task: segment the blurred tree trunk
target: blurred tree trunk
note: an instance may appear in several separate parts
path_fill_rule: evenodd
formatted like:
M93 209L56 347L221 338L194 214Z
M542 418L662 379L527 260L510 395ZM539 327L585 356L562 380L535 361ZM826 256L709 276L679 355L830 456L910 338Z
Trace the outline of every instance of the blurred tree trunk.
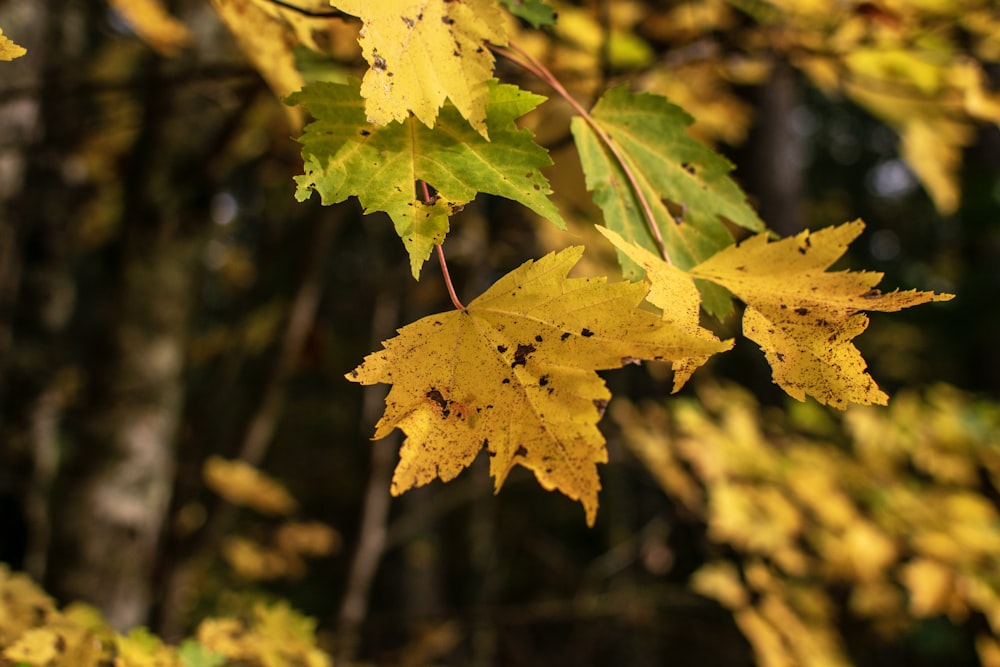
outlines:
M50 562L52 591L64 599L82 599L99 605L113 627L129 628L146 622L152 599L151 582L161 530L169 503L174 471L174 445L182 404L185 349L192 290L192 261L197 244L182 240L172 240L126 257L113 298L115 314L108 334L111 353L104 368L93 370L88 383L91 396L80 430L75 457L68 462L59 487L63 495L56 501Z
M83 134L79 95L74 94L83 76L78 65L89 49L87 12L80 5L42 1L11 15L32 56L16 61L2 107L3 163L0 232L0 384L2 464L7 477L2 485L4 495L14 499L3 515L3 531L6 535L9 522L19 518L24 524L22 545L6 544L3 554L36 578L43 577L49 532L48 495L57 464L59 422L72 390L72 357L65 334L76 305L73 240L75 220L72 214L84 196L79 186L71 184L65 167Z
M753 195L758 213L768 226L783 236L793 235L804 229L803 207L806 139L795 127L793 116L799 104L799 84L795 72L789 64L780 61L776 63L770 80L756 92L757 118L748 142L749 159L741 162L750 165L749 169L741 170L740 176L746 180L746 186Z
M183 159L185 150L203 151L205 146L179 146L166 126L179 101L175 89L161 81L162 61L147 53L135 65L142 111L137 133L121 165L122 192L119 236L101 252L103 266L95 270L97 299L88 302L94 327L82 355L83 389L71 445L54 488L47 584L51 592L64 600L78 599L97 605L111 625L122 630L146 623L153 599L153 578L160 538L167 515L174 476L176 438L183 404L186 349L201 240L207 226L190 202L192 184L199 182Z

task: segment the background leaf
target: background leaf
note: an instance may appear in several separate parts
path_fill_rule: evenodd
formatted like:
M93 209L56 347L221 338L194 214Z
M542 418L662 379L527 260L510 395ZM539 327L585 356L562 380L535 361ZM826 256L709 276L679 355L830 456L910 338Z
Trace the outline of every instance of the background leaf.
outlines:
M501 0L502 4L513 14L527 21L537 28L544 26L556 24L556 15L552 7L540 0Z

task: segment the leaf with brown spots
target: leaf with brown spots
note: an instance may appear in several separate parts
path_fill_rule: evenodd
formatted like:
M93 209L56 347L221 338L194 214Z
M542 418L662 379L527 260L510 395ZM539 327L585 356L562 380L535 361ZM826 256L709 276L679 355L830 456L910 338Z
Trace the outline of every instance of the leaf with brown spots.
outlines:
M314 82L289 98L290 103L303 105L314 119L300 136L305 173L297 178L297 198L302 201L318 191L324 204L334 204L356 195L366 212L383 211L389 215L410 256L412 273L416 278L424 261L449 232L450 216L482 191L518 201L561 228L566 225L548 195L551 187L540 169L552 164L547 151L533 141L531 132L517 127L515 120L535 108L544 98L495 81L488 82L489 99L486 108L486 120L492 140L488 141L475 131L451 103L442 108L435 131L412 118L382 126L367 123L357 80L348 83ZM423 181L437 191L433 202L423 202L423 193L417 194L417 180Z
M607 228L597 227L598 231L611 241L618 251L642 268L651 285L647 300L662 310L664 319L694 337L715 340L714 334L700 325L701 296L690 275L636 244L628 242L619 234ZM679 391L697 368L705 363L711 355L694 355L673 361L674 379L673 392ZM730 340L726 349L733 344Z
M448 98L479 134L487 137L486 108L489 97L487 82L492 76L495 61L486 44L506 45L507 41L505 16L495 0L465 0L459 3L440 0L396 0L392 2L374 2L358 0L333 0L332 5L347 13L360 17L363 23L359 41L365 58L371 66L364 78L361 89L368 119L375 124L384 125L392 121L404 121L411 113L430 128L434 126L441 107Z
M625 86L608 90L592 108L593 121L612 141L616 149L613 153L592 126L581 117L573 118L572 130L589 189L603 213L605 226L621 235L626 240L650 251L660 253L649 226L655 223L671 262L686 270L734 242L726 221L752 231L763 231L764 224L747 202L745 194L730 175L732 164L722 156L690 136L686 130L693 120L687 113L661 96L645 93L631 93ZM721 318L732 312L731 296L712 285L705 285L702 292L704 310ZM640 276L636 263L619 248L619 258L624 274L631 279ZM633 187L623 168L627 164L635 179ZM644 213L637 188L650 208Z
M861 219L815 232L804 231L796 236L771 243L763 233L718 253L690 270L690 276L711 281L728 289L747 304L743 320L744 334L762 347L772 368L774 381L793 397L803 401L808 394L821 402L842 409L850 403L885 404L888 398L866 371L866 362L851 341L867 327L868 317L859 311L894 311L928 302L950 300L954 295L912 290L884 294L875 288L884 275L877 272L827 271L865 227Z
M596 370L615 368L638 359L667 361L710 355L729 347L713 337L697 336L639 307L649 287L640 283L608 283L602 278L566 278L584 249L575 247L528 262L504 277L464 309L430 316L406 326L379 351L368 356L347 378L363 384L391 383L384 415L376 426L375 438L383 437L398 427L407 434L390 489L395 495L437 479L451 481L485 448L497 491L516 464L529 468L546 490L557 490L584 505L588 524L595 522L600 484L596 465L607 460L604 438L596 426L611 395Z

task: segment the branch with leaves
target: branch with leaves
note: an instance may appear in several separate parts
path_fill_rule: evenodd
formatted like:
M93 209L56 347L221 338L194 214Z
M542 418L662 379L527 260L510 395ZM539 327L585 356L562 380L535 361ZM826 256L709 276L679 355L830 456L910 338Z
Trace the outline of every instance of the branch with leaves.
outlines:
M595 522L600 484L596 464L606 461L603 438L596 426L610 395L594 371L643 360L670 361L675 371L675 392L711 356L732 346L699 325L700 310L723 318L733 311L732 294L745 303L744 332L764 349L778 384L799 400L809 395L835 407L886 402L852 341L868 324L862 310L890 310L951 297L925 292L882 294L875 290L880 274L825 274L864 226L858 222L773 244L731 174L730 162L686 133L693 118L662 97L612 88L587 111L539 60L512 44L491 21L499 5L483 2L401 5L388 11L334 2L341 10L362 17L362 47L370 66L362 82L311 84L289 98L313 116L300 138L306 173L298 179L300 200L317 192L326 205L356 196L367 212L387 212L408 252L414 278L434 248L438 252L456 311L432 316L408 326L347 376L356 382L392 384L376 439L400 427L407 435L391 488L394 495L436 479L451 480L485 449L498 490L515 464L530 469L545 489L556 489L583 504L588 524ZM607 284L564 277L583 251L574 247L521 266L464 308L455 294L441 247L452 217L481 192L517 201L563 229L564 219L548 197L551 188L541 169L551 164L547 153L516 121L545 99L492 79L492 49L547 82L578 113L571 126L588 185L604 215L604 233L618 250L624 277L641 282ZM759 234L735 247L730 224ZM644 300L662 310L657 317L640 308Z

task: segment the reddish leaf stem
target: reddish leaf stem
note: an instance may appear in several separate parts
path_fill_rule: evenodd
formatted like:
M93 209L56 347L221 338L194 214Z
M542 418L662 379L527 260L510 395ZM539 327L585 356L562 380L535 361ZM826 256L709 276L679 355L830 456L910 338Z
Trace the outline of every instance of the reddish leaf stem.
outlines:
M465 310L465 306L461 302L458 297L452 281L450 275L443 250L442 245L439 244L435 246L448 292L454 306L459 310ZM420 181L423 193L424 202L429 203L432 198L429 187L425 181Z
M458 297L451 279L442 246L439 243L436 248L442 271L449 294L454 305L459 310L465 310L465 306L461 302Z
M586 108L577 101L546 66L531 55L511 42L508 48L491 45L490 49L544 81L569 103L599 137L618 163L639 203L651 234L664 261L671 263L662 235L658 227L651 207L637 179L628 162L610 136L596 121Z

